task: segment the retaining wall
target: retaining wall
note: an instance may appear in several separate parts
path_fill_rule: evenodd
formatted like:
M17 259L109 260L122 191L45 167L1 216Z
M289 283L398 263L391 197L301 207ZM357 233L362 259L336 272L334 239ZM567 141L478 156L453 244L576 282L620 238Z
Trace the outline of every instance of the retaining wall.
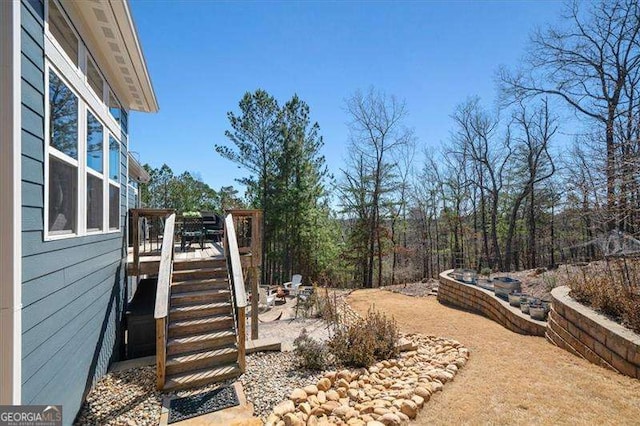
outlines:
M640 336L628 329L576 301L569 296L570 289L565 286L552 289L552 309L550 313L548 322L547 339L553 343L591 362L635 378L640 378Z
M493 292L476 286L462 283L448 276L453 270L448 270L440 274L438 293L438 298L440 302L481 314L497 322L510 330L520 334L540 336L544 337L547 327L547 323L543 321L537 321L522 313L519 308L511 307L509 303L496 297Z

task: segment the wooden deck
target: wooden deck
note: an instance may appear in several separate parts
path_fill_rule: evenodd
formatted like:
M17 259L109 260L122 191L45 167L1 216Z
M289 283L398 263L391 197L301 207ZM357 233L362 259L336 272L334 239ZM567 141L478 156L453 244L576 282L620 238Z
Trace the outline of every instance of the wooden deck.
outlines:
M194 243L183 251L180 250L180 244L174 245L175 255L174 261L185 261L224 258L224 253L222 244L217 242L205 242L203 249L196 243ZM160 250L149 251L145 252L143 246L140 246L140 275L148 275L152 276L157 275L160 261ZM129 275L134 273L133 265L133 247L128 247L127 252L127 268ZM149 247L147 244L146 248L148 251Z

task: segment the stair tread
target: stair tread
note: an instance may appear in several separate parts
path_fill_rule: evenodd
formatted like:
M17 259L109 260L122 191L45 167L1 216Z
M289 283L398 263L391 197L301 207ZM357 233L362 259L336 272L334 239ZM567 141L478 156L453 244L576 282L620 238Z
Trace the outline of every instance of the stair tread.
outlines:
M220 267L208 267L202 268L186 269L174 270L173 272L174 276L176 274L180 275L181 274L187 274L197 272L219 272L224 271L224 272L228 271L226 266L222 266Z
M206 324L211 324L219 322L233 320L233 317L230 315L211 315L198 318L186 319L171 321L168 328L185 327Z
M212 358L220 356L237 352L237 349L234 344L233 346L229 345L231 346L217 348L215 349L191 351L192 352L181 353L167 356L166 365L169 366L173 365L201 360L207 358Z
M170 313L180 312L184 312L202 310L213 308L230 307L232 303L228 302L219 302L215 303L206 303L189 305L170 307Z
M201 296L215 296L229 294L231 292L227 289L208 289L204 290L187 291L181 292L180 291L176 292L172 291L171 298L174 299L189 298Z
M228 330L217 330L219 331L207 332L200 332L196 334L189 335L169 338L167 345L170 346L213 340L234 336L236 335L234 331Z
M178 281L174 281L170 284L173 286L187 285L198 284L204 284L202 285L217 283L227 283L228 279L225 277L213 277L211 278L201 278L189 280Z
M208 380L223 376L240 375L241 371L237 363L231 363L229 364L214 368L207 368L184 373L180 373L167 376L167 380L164 389L170 389L177 386L186 385L204 380Z

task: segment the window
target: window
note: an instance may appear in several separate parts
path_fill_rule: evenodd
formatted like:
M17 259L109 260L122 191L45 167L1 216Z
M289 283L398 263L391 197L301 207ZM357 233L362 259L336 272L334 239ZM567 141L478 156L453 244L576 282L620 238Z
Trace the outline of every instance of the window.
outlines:
M76 67L78 67L79 47L78 38L65 19L60 10L52 0L49 0L48 6L49 12L49 30L53 36Z
M104 81L92 59L88 57L87 60L87 79L90 86L101 102L104 98Z
M104 134L103 126L91 112L87 110L86 144L87 156L87 197L86 201L87 205L87 231L99 231L103 229L103 206L104 202L103 198L104 182L103 176L104 162L104 146L103 142Z
M77 234L78 172L78 99L75 95L57 75L51 70L49 74L49 141L50 147L49 151L48 202L48 229L51 234Z
M91 112L87 111L87 166L95 171L99 173L103 173L103 126L94 116Z
M55 235L73 234L77 232L77 168L70 165L54 156L50 156L49 165L49 193L48 214L49 222L48 226L50 234Z
M119 123L121 122L121 106L119 102L111 91L109 91L109 100L108 98L109 106L108 104L110 114L112 115L115 120Z
M50 143L55 149L75 160L78 160L78 98L56 74L50 71L49 85L50 129L51 134Z
M119 184L120 160L120 144L113 136L109 135L109 228L112 229L119 228L120 217L120 188Z
M87 174L87 231L98 231L103 229L103 180L96 177L91 174Z
M120 190L118 185L109 184L109 229L115 229L119 228L120 216L119 210L120 206Z
M48 120L48 143L47 156L48 160L47 189L47 236L52 237L63 237L105 231L118 231L120 227L120 181L121 143L106 127L104 123L70 87L51 66L47 66L49 84L47 116ZM84 125L79 125L79 119L84 120Z
M117 181L119 180L120 152L120 145L118 141L114 137L110 135L109 138L109 179Z

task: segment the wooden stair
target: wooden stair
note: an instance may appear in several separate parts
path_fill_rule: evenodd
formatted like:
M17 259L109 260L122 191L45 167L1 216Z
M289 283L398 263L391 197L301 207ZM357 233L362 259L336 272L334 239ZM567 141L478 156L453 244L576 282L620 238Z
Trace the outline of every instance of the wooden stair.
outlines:
M166 379L163 390L173 390L203 385L239 376L242 372L238 363L237 331L234 317L231 291L226 262L223 257L203 260L174 261L170 292L168 327L168 334L166 348Z

